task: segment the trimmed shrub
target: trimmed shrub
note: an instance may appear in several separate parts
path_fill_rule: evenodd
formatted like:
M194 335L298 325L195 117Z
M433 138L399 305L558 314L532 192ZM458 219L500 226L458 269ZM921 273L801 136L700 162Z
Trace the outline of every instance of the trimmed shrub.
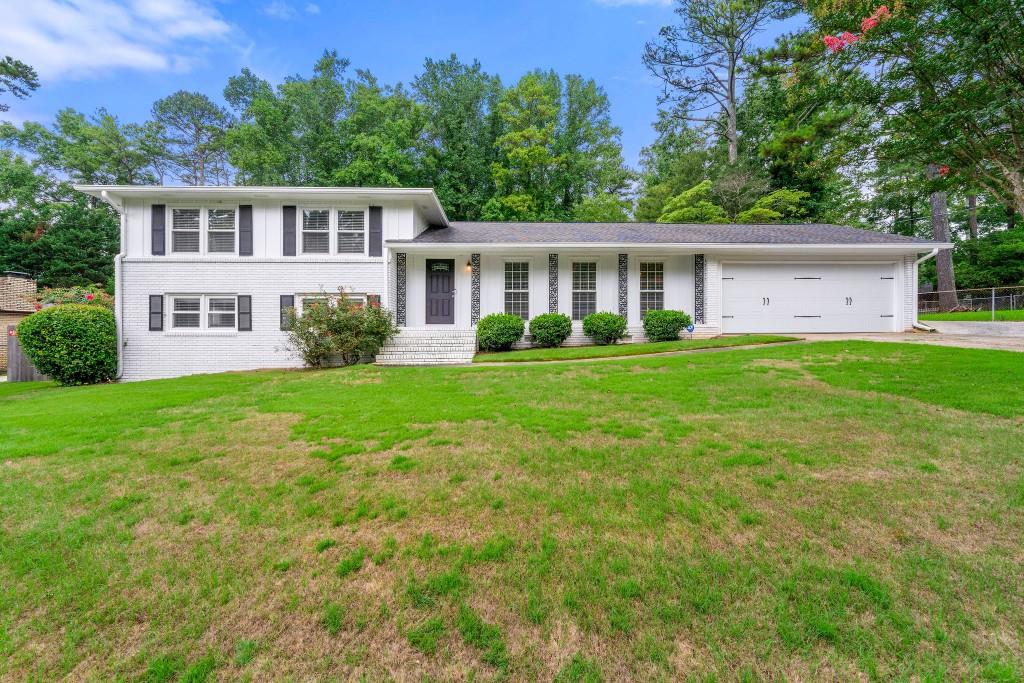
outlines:
M678 339L681 331L691 323L691 319L689 315L681 311L669 310L651 310L646 313L643 319L643 325L646 337L653 342L670 341Z
M477 338L481 349L489 351L499 351L508 350L523 337L525 329L525 323L519 316L508 314L492 314L482 318L477 325Z
M627 329L625 317L609 312L596 312L585 317L583 321L583 330L585 334L594 338L595 342L600 345L614 344L626 336Z
M556 347L561 345L570 335L572 331L571 319L566 314L548 313L537 316L530 321L529 328L533 343L542 347Z
M305 307L300 317L293 308L287 312L288 346L308 367L320 368L332 365L347 365L355 363L362 357L375 355L387 342L399 332L389 311L376 306L365 306L348 298L340 289L337 296L323 294L323 299Z
M21 345L29 359L38 370L64 385L80 385L110 381L117 376L117 333L114 312L100 306L77 304L63 304L44 309L27 317L18 325L17 332Z

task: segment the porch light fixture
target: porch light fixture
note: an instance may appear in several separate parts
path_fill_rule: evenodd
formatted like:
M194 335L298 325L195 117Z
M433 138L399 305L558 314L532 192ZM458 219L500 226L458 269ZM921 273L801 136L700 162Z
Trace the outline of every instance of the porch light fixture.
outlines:
M472 263L471 261L467 261L466 266L466 270L467 272L471 272L472 270Z

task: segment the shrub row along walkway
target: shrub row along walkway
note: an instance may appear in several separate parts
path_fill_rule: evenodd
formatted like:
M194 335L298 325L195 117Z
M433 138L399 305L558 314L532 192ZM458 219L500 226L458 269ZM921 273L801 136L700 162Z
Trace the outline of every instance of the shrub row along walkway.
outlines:
M504 365L510 363L538 363L545 362L595 360L614 358L624 359L653 354L670 354L726 348L746 348L760 345L800 341L797 337L774 335L741 335L706 339L681 340L666 342L594 346L539 348L516 351L493 353L479 353L474 359L474 364L483 365Z

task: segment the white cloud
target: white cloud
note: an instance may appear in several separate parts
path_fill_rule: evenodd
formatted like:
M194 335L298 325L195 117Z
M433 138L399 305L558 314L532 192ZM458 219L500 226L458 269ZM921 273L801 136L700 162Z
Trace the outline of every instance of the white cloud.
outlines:
M633 6L644 6L667 7L673 5L673 0L594 0L597 4L610 7Z
M320 7L316 4L310 2L305 4L304 10L307 14L316 15L320 14Z
M125 69L154 72L167 71L187 71L195 65L211 47L222 46L234 30L206 0L178 0L172 3L161 0L0 0L0 42L4 52L35 67L43 79L80 78L96 77L111 69Z
M262 8L262 13L269 17L277 19L288 20L295 16L295 9L289 4L280 0L274 0Z

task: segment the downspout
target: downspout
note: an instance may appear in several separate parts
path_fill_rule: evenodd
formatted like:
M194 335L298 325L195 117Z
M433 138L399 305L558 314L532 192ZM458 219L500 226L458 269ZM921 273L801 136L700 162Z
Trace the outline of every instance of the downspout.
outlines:
M916 260L914 264L914 276L916 281L919 265L928 260L935 258L939 251L938 247L933 249L933 250L924 256ZM917 318L917 311L915 305L914 321L912 325L913 328L929 332L936 332L936 329L920 322Z
M114 258L115 293L114 298L117 342L117 370L115 379L120 380L123 374L123 352L124 344L122 326L124 299L122 290L123 274L123 260L125 255L126 241L126 217L123 204L115 201L111 198L106 190L101 190L101 198L118 212L120 223L120 236L119 251Z

